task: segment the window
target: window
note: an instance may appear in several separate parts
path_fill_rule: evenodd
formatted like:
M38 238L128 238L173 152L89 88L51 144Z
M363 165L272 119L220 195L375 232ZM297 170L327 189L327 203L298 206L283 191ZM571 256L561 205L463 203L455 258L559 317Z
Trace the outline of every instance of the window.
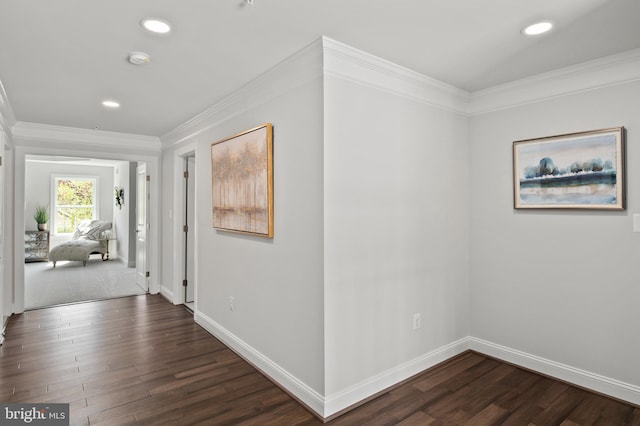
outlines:
M67 176L54 176L53 183L53 194L54 202L52 203L54 207L53 216L53 230L54 234L69 234L74 232L78 222L87 219L96 219L97 207L97 201L96 197L97 189L97 177Z

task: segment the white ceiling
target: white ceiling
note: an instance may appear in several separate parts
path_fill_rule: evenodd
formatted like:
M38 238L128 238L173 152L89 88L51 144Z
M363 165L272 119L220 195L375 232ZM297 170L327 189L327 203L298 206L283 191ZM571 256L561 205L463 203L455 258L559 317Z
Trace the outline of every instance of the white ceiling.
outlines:
M18 121L155 136L161 136L201 112L275 64L324 35L465 90L475 91L552 70L640 47L640 0L254 0L253 7L240 0L0 0L0 78ZM140 19L150 16L164 19L173 24L173 32L164 36L147 33L139 26ZM521 27L540 19L550 19L557 25L551 33L533 39L520 35ZM133 66L126 61L129 51L149 52L153 61L145 66ZM123 107L114 111L106 110L100 102L108 97L119 100Z

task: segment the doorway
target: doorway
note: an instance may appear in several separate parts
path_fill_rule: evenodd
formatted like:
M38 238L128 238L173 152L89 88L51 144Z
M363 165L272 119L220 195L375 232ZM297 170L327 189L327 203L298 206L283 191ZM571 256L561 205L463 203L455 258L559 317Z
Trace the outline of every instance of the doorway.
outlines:
M185 181L184 190L184 213L185 223L183 228L184 260L184 278L183 282L185 306L194 312L195 308L195 237L195 182L196 170L195 155L193 154L184 158L184 177Z
M197 274L198 266L197 254L198 238L198 227L197 220L198 200L197 193L198 189L197 178L198 171L196 145L192 143L175 150L173 160L173 208L167 213L173 221L173 251L173 273L172 277L173 285L173 291L172 300L174 304L182 304L195 314L198 308Z
M147 289L137 285L135 274L135 252L129 248L135 239L133 214L136 205L135 174L135 162L55 155L26 155L24 174L25 221L24 301L24 309L36 309L50 306L142 294L146 293ZM80 224L83 219L87 221L98 220L109 225L96 234L87 227L88 235L98 235L95 240L100 249L93 250L86 261L78 261L74 256L57 260L55 269L47 254L51 249L85 236L78 234ZM47 207L48 219L46 230L36 232L36 225L31 214L38 205ZM120 199L114 201L114 187L118 192Z
M7 175L12 177L11 186L14 190L14 197L10 222L12 233L9 245L5 245L5 257L7 253L7 247L11 247L12 260L9 271L5 271L5 276L12 274L12 285L5 282L5 293L11 293L11 303L5 303L5 313L18 314L24 312L25 288L24 280L25 244L22 233L30 225L31 215L25 214L25 174L26 156L33 155L69 156L132 162L143 161L147 164L147 172L150 177L148 193L152 194L149 200L149 235L153 238L160 234L160 197L153 196L160 193L160 149L156 150L146 142L126 136L105 140L104 136L82 133L82 142L73 142L79 140L76 131L58 131L53 133L55 141L69 141L43 144L40 146L13 146L12 162L8 162L11 172ZM156 245L148 247L147 260L147 268L150 272L148 293L156 294L163 290L160 279L161 275L160 248ZM112 195L108 204L115 203ZM112 145L115 139L116 145Z

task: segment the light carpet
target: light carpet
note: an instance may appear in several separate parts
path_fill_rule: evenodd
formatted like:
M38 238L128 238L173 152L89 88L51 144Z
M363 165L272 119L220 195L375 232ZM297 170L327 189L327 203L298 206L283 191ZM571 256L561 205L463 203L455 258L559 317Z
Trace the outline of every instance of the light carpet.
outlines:
M59 261L54 269L51 262L25 263L25 309L32 309L68 303L72 303L91 300L97 300L142 294L146 292L136 284L136 268L129 268L119 261L103 261L98 257L89 259L85 268L79 261Z

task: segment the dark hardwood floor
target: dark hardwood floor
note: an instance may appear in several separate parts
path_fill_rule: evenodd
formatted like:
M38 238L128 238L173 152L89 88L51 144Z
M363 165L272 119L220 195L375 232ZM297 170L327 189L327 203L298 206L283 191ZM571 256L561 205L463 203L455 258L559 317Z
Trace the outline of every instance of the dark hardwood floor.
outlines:
M125 298L56 307L33 311L12 317L7 328L5 344L0 349L0 401L33 403L54 402L70 403L71 424L216 425L317 425L322 423L302 406L196 324L187 310L169 303L159 296L138 296ZM494 424L517 425L640 425L640 409L515 367L473 352L467 352L412 379L330 422L335 425L485 425Z

